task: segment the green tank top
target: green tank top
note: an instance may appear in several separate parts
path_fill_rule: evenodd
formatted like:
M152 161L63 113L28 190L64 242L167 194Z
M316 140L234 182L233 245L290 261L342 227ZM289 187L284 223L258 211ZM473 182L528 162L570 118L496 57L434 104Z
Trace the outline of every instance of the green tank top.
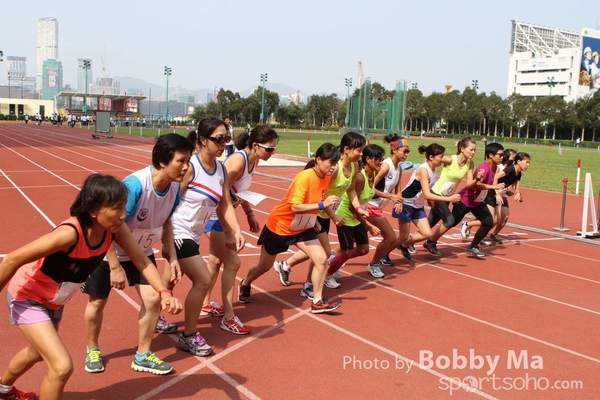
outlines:
M450 165L443 167L439 177L433 186L431 190L438 195L447 196L454 194L459 184L466 176L470 166L470 160L467 160L464 166L460 167L458 163L458 155L452 155L452 161Z
M336 214L345 218L345 226L356 226L360 224L359 220L355 218L354 214L350 210L350 201L347 193L344 193L341 201L336 211ZM360 173L364 176L365 182L363 189L358 195L359 202L362 207L366 209L368 203L373 197L375 193L375 185L369 186L369 180L364 169Z
M336 196L341 198L347 191L350 185L355 174L355 163L351 163L351 169L350 176L346 177L343 172L343 166L341 158L338 162L338 172L336 178L330 182L330 184L326 192L325 197L326 198L329 196ZM327 220L330 217L323 211L319 211L318 216Z

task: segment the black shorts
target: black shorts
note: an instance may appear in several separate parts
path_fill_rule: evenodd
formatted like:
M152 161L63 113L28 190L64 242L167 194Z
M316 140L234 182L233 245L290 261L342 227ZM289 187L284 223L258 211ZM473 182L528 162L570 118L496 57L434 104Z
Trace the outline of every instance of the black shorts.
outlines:
M287 236L280 236L271 231L265 226L264 226L257 243L258 245L262 245L267 253L271 255L276 255L288 250L289 246L301 242L317 240L317 234L314 229L309 229L298 234Z
M329 233L331 220L330 218L324 218L317 216L317 220L321 226L321 230L318 232L317 233L319 234L324 233L328 234Z
M189 239L175 239L174 243L175 243L176 254L178 259L182 259L189 258L200 255L199 250L199 244L194 241L195 240Z
M98 267L93 271L81 287L81 291L86 294L103 299L108 297L111 288L110 279L110 269L107 261L102 261ZM142 285L149 285L149 283L135 266L132 261L126 261L119 263L125 272L129 286L133 286L137 284ZM153 254L147 257L152 261L152 262L156 267L156 261Z
M354 226L347 226L345 225L337 227L337 230L340 247L343 250L349 250L353 249L355 241L357 246L364 245L368 245L369 240L367 230L365 226L361 222L361 224Z
M489 190L484 201L484 203L494 208L497 206L496 195L496 194L495 190Z

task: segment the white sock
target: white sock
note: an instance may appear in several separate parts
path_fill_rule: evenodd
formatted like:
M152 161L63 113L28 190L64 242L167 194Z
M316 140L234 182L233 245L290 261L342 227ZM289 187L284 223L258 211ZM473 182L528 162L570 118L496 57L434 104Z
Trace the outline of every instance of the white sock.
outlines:
M0 384L0 393L5 394L9 392L13 389L13 386L11 384L10 386L6 385Z
M317 299L315 299L313 300L313 304L316 304L320 302L321 300L321 298Z
M284 261L282 267L284 271L289 273L291 270L290 266Z

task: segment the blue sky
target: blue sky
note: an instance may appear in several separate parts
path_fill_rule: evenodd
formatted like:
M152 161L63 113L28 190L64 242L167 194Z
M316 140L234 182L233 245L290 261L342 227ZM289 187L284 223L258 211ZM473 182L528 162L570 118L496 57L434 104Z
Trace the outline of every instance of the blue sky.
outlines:
M478 80L480 90L506 96L511 19L580 32L583 27L595 28L598 22L592 13L581 13L579 7L571 7L563 1L513 0L496 1L482 0L438 0L406 2L396 0L342 1L221 0L217 1L183 0L166 2L128 1L61 1L32 0L12 3L10 7L3 7L0 28L0 49L7 55L28 57L28 76L35 75L36 23L40 17L56 17L59 22L59 59L63 62L64 81L76 87L77 58L92 58L94 78L102 76L102 58L106 50L106 68L109 76L132 76L160 85L165 85L164 65L173 68L169 87L181 86L191 89L222 87L238 92L260 84L260 74L267 71L269 82L282 83L307 93L345 93L344 78L352 78L355 86L358 80L357 61L362 61L365 75L391 89L398 80L415 81L424 93L443 92L447 83L460 90ZM0 83L6 83L6 66L0 63Z

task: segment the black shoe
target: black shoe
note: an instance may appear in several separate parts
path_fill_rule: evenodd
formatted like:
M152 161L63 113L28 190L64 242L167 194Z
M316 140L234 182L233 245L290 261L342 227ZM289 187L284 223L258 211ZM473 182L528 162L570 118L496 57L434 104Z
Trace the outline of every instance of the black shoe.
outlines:
M396 248L401 251L403 255L407 260L411 260L412 256L409 251L407 247L406 247L401 244Z
M423 243L423 247L428 251L430 255L437 257L441 256L441 252L437 249L437 243L435 242L431 242L428 240Z
M380 259L380 260L379 264L385 266L393 266L394 264L387 254Z

